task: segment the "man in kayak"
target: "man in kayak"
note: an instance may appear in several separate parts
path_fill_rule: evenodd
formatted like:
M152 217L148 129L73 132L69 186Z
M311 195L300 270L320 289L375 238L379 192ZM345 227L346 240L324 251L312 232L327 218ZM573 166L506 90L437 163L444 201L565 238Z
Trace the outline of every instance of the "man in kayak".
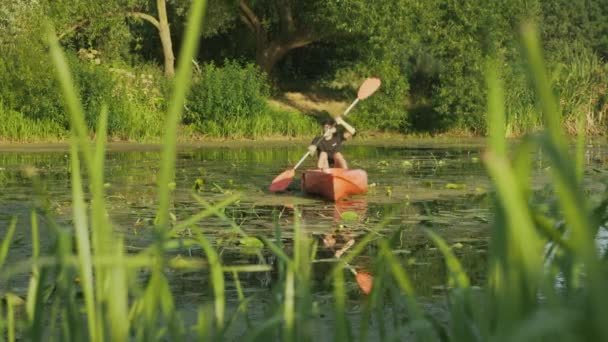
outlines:
M318 151L318 159L317 168L325 170L331 167L342 168L348 168L347 162L341 153L340 150L342 142L351 138L355 133L355 129L340 117L333 119L329 119L323 122L323 136L315 137L308 148L311 155ZM338 130L337 125L343 126L344 130Z

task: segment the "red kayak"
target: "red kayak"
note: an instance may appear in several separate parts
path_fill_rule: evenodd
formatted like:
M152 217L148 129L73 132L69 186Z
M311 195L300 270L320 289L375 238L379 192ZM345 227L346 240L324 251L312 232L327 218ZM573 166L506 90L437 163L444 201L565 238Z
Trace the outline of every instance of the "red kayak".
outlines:
M302 190L306 193L319 195L330 201L337 201L349 195L359 194L367 192L368 187L367 180L367 173L359 169L352 169L332 168L325 171L319 170L305 170L302 176Z

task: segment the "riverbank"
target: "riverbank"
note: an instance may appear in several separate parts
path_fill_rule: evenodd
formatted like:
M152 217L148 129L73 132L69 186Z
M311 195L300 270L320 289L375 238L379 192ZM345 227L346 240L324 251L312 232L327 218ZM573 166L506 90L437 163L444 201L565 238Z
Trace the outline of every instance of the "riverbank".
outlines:
M401 146L422 147L426 146L445 147L454 145L463 146L483 146L486 138L480 137L459 137L451 136L427 137L391 134L378 134L369 137L359 138L346 142L347 146ZM177 149L184 150L212 147L241 148L246 147L295 146L299 145L306 146L313 137L294 138L278 137L259 139L205 139L193 141L180 141ZM15 142L0 143L0 152L56 152L69 150L69 141L21 143ZM146 143L122 141L118 142L108 142L106 146L108 151L149 151L160 150L162 143Z
M345 146L379 146L432 147L441 148L453 146L480 147L485 146L487 138L483 137L449 135L429 136L376 133L354 139L345 143ZM224 147L225 148L262 147L306 146L313 137L272 137L256 139L208 139L182 140L178 142L178 149L183 150ZM69 140L61 141L39 142L0 142L0 152L56 152L69 150ZM111 141L106 144L107 151L149 151L160 150L162 144L158 142L149 142ZM587 137L587 145L606 142L606 137L602 136ZM510 140L517 141L518 137Z

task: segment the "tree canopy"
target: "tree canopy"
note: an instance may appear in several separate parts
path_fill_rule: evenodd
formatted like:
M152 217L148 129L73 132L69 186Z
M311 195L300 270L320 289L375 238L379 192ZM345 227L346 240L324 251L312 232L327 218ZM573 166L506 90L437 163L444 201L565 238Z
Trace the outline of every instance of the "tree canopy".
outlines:
M235 77L254 77L275 93L297 88L312 91L321 89L338 97L348 98L364 77L372 75L382 78L384 85L379 95L361 105L355 123L369 129L405 132L440 132L453 130L481 134L485 132L485 96L484 67L489 58L502 65L510 132L515 133L535 127L541 121L534 117L535 96L527 86L526 66L521 62L519 30L522 21L538 22L557 93L562 97L565 120L580 111L587 110L596 132L605 126L608 43L608 3L601 0L540 0L486 1L404 0L390 1L343 0L209 0L200 53L195 63L198 71L211 70L228 83L238 82ZM101 102L112 102L116 112L127 113L135 103L147 112L163 108L165 90L169 87L191 0L117 0L97 1L73 0L11 0L0 8L0 58L2 109L16 111L29 118L47 118L65 125L59 99L54 89L54 80L48 63L44 63L46 50L42 35L48 25L53 27L71 58L85 102L93 112ZM215 90L202 85L194 87L209 101L231 86L218 84ZM191 108L219 108L231 112L243 108L205 104ZM269 92L242 88L241 92L267 97ZM193 113L190 117L208 120L216 114ZM142 74L152 83L142 87ZM144 90L155 93L154 97L138 92ZM117 95L122 86L130 90ZM121 95L127 103L118 104ZM254 64L262 74L252 71ZM269 111L257 105L257 111ZM136 119L130 117L123 126Z

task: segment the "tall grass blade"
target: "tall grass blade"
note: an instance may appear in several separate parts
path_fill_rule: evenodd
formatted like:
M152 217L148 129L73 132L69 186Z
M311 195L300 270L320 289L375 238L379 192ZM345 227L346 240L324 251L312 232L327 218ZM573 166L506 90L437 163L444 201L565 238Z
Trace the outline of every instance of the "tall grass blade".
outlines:
M295 278L294 271L292 267L288 267L286 275L285 289L284 316L284 333L283 340L287 341L291 341L295 340L294 328L295 316Z
M93 166L93 155L90 147L87 141L88 131L84 117L82 105L76 92L74 82L67 62L59 44L57 37L53 28L49 26L47 29L47 42L50 48L50 53L63 94L63 100L67 110L70 114L70 120L72 131L76 137L84 157L86 165L90 171Z
M572 233L573 242L578 250L587 262L593 262L596 258L593 240L595 231L591 231L592 224L589 220L589 212L584 195L578 186L581 172L575 170L583 166L577 166L581 161L573 163L568 156L563 130L560 119L561 113L545 68L544 60L542 56L537 30L532 24L524 25L523 38L533 78L539 97L547 127L549 140L541 138L541 146L546 150L551 163L553 165L552 172L561 208ZM579 117L579 127L581 124L582 119Z
M92 239L93 250L101 255L106 254L105 248L111 245L111 230L107 218L103 196L103 166L103 159L100 155L104 153L103 149L99 146L105 142L105 130L107 118L107 107L103 107L101 112L99 126L103 132L98 131L98 152L93 151L88 141L88 132L81 103L76 93L74 83L69 68L54 31L50 28L47 39L50 49L50 53L56 69L58 79L62 89L65 105L70 115L70 120L73 134L81 152L90 178L92 197ZM100 284L105 283L105 272L103 268L96 267L96 275ZM90 330L91 337L103 339L103 330L99 325L96 331ZM104 301L103 286L98 286L95 291L99 301ZM86 228L86 214L79 219L85 230ZM94 315L86 318L90 320L97 319ZM92 309L89 303L87 310L89 314ZM92 284L85 285L91 288ZM77 209L84 212L87 210Z
M37 215L35 209L32 209L31 214L32 244L32 272L28 287L26 308L28 317L31 323L35 320L36 301L36 296L40 280L40 275L38 263L38 259L40 255L40 248L38 222Z
M111 324L111 333L112 341L127 341L129 336L128 301L128 291L127 270L124 262L125 256L123 243L121 239L117 239L113 246L115 250L112 259L112 266L109 272L108 280L108 292L112 294L111 298L108 298L108 317Z
M487 101L488 105L488 119L489 143L489 148L499 155L504 155L506 152L506 142L505 138L506 128L506 119L504 109L504 94L496 61L489 59L486 63L486 81L488 89Z
M11 293L7 293L5 297L6 299L7 323L8 327L7 332L7 340L10 342L14 342L16 339L16 331L17 321L16 314L15 310L17 306L21 299L15 295Z
M415 299L416 295L414 289L407 273L393 253L388 243L384 238L379 241L379 251L384 259L397 283L397 285L406 297L409 312L415 321L424 322L426 321L423 315L423 312Z
M76 236L76 243L78 255L80 272L88 323L89 338L93 341L96 341L98 331L93 282L93 268L89 233L88 222L80 172L80 165L76 141L71 142L71 159L72 173L71 180L72 184L73 216L74 227Z
M225 305L225 287L222 267L219 256L207 239L199 233L197 238L206 255L209 260L212 284L214 294L215 314L217 328L221 332L224 327Z
M539 40L538 31L533 23L525 23L522 27L522 36L527 58L529 64L533 82L540 102L543 120L550 135L552 141L561 151L566 151L566 144L561 124L561 111L556 100L552 86L544 66L544 58Z
M506 158L497 156L492 152L487 152L485 156L485 164L489 174L494 184L501 203L508 217L508 237L509 259L513 264L518 264L523 267L520 269L527 274L530 280L539 278L542 262L541 258L542 252L542 245L535 229L529 208L527 206L527 201L517 189L514 185L519 183Z
M2 268L6 260L11 242L16 229L17 219L16 217L13 217L10 223L6 234L0 246L0 269Z
M577 128L576 151L576 170L577 182L582 185L583 177L584 173L585 159L585 139L586 115L584 111L580 111L580 112L577 118Z
M429 229L425 229L425 232L431 239L443 254L447 268L450 271L449 280L450 285L459 288L468 288L470 285L470 281L461 264L445 241L437 234Z
M170 102L164 130L165 134L163 138L162 160L158 184L159 194L159 206L157 216L157 226L166 229L168 225L169 212L170 190L169 184L174 178L176 155L177 131L178 124L180 120L187 93L191 83L192 64L191 62L197 51L200 38L203 16L207 4L207 0L197 0L192 3L189 14L184 39L181 50L179 54L178 67L173 85L173 91Z
M204 342L211 340L211 326L212 324L208 318L212 316L212 310L209 306L199 307L197 318L197 323L194 327L194 331L196 332L197 337L197 341Z
M288 338L295 338L297 336L299 340L304 341L312 340L311 333L313 327L310 318L312 315L312 305L313 299L311 293L310 282L312 267L312 262L316 248L316 244L313 244L309 235L304 230L301 221L301 213L298 208L294 213L294 258L292 267L287 267L285 294L286 298L293 295L292 303L292 307L285 306L285 313L291 311L293 316L292 319L296 316L300 318L292 324L292 327L287 326ZM290 288L289 282L295 280L294 288ZM289 272L293 272L294 279L290 279Z

